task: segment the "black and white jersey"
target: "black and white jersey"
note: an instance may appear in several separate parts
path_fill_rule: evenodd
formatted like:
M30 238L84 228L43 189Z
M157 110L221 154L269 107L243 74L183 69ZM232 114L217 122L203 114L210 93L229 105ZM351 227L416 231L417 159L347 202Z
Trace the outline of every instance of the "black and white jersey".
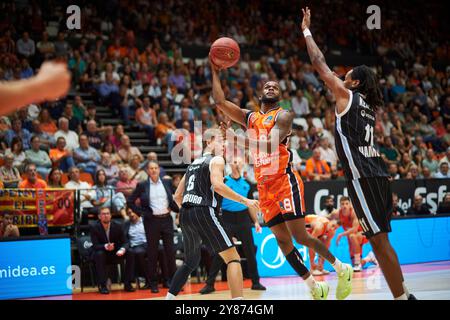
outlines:
M188 167L185 176L185 189L182 202L183 207L202 206L217 208L222 198L215 192L211 183L210 168L211 161L215 157L210 154L206 154L195 160Z
M344 170L345 176L350 180L373 177L387 177L388 175L386 166L381 156L375 143L374 132L376 117L376 112L366 102L360 93L350 91L350 98L346 109L339 115L336 113L335 137L337 154Z

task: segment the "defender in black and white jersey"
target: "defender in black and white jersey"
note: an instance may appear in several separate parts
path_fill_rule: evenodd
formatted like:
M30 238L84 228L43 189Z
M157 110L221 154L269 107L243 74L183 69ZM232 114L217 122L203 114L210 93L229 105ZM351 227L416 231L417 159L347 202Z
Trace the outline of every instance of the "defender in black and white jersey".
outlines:
M191 273L197 268L201 257L201 243L208 245L214 252L219 254L227 265L227 277L232 299L242 299L243 278L239 255L229 236L223 227L218 212L222 197L241 203L252 209L259 210L258 201L248 199L238 194L224 184L224 173L225 161L223 157L223 140L217 136L209 138L202 157L197 159L189 166L176 191L174 198L180 208L180 225L183 235L185 260L183 265L178 269L173 278L166 299L173 299L179 292Z
M347 179L349 194L359 221L366 237L368 238L394 298L399 300L416 299L407 291L397 256L388 239L388 234L391 230L390 223L392 208L392 194L386 166L381 158L374 141L374 133L376 109L383 105L382 97L377 78L373 71L365 65L354 68L347 73L344 81L340 80L329 68L322 53L315 43L309 29L310 23L310 11L307 7L303 12L302 30L304 34L308 53L314 68L326 85L334 93L336 100L336 149Z

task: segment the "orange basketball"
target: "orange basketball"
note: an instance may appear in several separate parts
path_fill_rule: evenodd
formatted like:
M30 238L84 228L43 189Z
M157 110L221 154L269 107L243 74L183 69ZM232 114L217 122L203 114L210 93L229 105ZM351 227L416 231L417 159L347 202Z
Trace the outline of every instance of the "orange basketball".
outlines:
M211 47L210 52L210 56L213 63L217 66L221 68L229 68L236 64L239 60L240 56L240 49L238 43L233 39L226 37L221 37L214 42Z

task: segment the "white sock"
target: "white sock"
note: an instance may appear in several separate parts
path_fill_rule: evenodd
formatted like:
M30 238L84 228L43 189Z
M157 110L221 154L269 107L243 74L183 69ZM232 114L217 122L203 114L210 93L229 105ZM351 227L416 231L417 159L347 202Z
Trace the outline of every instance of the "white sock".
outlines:
M343 264L342 263L339 259L335 258L335 262L332 265L336 272L340 273L341 272L343 268Z
M168 292L166 296L165 300L175 300L175 298L176 296Z
M304 280L307 285L310 289L314 289L315 288L317 284L313 276L311 275L306 279Z
M355 254L355 265L357 265L361 264L361 254Z
M405 293L400 296L396 298L393 299L396 300L408 300L407 296Z
M410 294L405 284L405 282L402 283L402 285L404 290L404 294L405 293L408 298Z
M232 298L231 300L243 300L243 297L234 297L236 298Z

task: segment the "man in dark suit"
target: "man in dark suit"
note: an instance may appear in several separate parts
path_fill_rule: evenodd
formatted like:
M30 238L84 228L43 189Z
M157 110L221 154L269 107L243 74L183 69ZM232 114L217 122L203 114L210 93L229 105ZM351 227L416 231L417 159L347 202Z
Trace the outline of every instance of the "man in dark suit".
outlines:
M107 278L106 267L109 264L113 264L120 263L127 259L128 255L129 244L126 240L122 224L111 221L111 213L109 207L100 208L99 219L90 229L90 233L93 246L93 256L96 269L99 288L100 293L105 294L109 293L106 283ZM131 282L133 275L133 271L128 263L125 263L126 267L124 278L125 291L132 292L136 290L131 286Z
M146 168L147 173L149 177L146 181L140 182L127 201L128 206L143 217L147 240L148 251L147 252L150 265L150 287L152 293L158 293L157 263L159 240L162 239L167 266L164 276L164 287L170 287L169 282L176 270L174 244L173 240L174 236L173 221L170 211L179 213L179 209L173 198L173 194L171 180L160 179L160 172L159 163L150 160ZM136 206L136 199L140 199L140 206Z

